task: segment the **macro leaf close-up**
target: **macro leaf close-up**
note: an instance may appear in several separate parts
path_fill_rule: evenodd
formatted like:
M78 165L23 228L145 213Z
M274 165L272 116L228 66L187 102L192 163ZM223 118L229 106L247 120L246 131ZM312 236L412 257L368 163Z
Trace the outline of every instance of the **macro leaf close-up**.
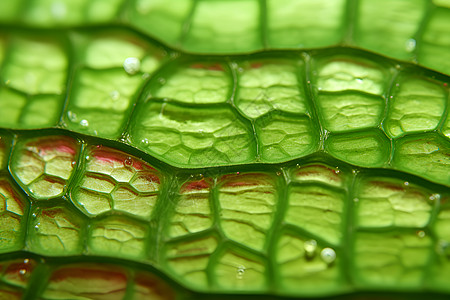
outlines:
M0 300L19 299L59 300L222 299L449 299L450 291L450 0L0 0Z

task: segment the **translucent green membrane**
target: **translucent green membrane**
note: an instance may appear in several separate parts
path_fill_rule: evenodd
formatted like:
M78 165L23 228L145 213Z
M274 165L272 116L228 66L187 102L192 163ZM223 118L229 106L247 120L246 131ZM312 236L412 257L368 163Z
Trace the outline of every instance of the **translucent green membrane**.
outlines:
M448 297L450 269L450 187L449 32L450 5L447 0L339 1L180 0L80 1L26 0L0 3L0 299L199 299L258 296L308 298L324 298L364 292L393 292L401 298L404 293L431 292L425 298Z

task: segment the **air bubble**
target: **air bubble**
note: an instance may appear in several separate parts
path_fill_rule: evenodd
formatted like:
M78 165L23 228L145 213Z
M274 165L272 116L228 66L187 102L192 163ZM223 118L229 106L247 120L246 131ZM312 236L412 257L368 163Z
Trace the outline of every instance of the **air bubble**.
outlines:
M83 127L88 127L89 125L89 124L88 120L84 119L80 121L80 125Z
M124 161L125 162L123 162L126 167L131 167L133 164L133 159L131 157L127 157Z
M75 122L77 121L77 117L76 113L72 112L73 111L69 111L68 110L67 115L70 121Z
M111 94L109 94L111 99L114 101L116 101L120 99L120 93L116 90L113 91L109 93Z
M324 248L321 252L321 257L324 262L328 264L330 264L334 262L336 258L336 254L334 250L335 249L329 248Z
M426 235L426 233L422 230L421 230L417 232L417 236L420 238L424 238Z
M236 272L237 272L236 276L238 279L242 279L244 274L245 274L245 268L244 266L240 266L238 267Z
M432 201L439 200L440 198L440 194L433 194L429 196L429 200Z
M304 246L305 253L307 258L312 258L314 255L316 251L317 247L317 242L314 240L307 240L309 241L305 241L303 246Z
M416 47L416 40L414 39L411 39L407 40L405 45L406 51L410 52L414 51L414 50Z
M140 70L140 61L138 58L134 57L128 57L130 58L126 58L123 64L123 67L126 72L131 75L133 75L139 72Z

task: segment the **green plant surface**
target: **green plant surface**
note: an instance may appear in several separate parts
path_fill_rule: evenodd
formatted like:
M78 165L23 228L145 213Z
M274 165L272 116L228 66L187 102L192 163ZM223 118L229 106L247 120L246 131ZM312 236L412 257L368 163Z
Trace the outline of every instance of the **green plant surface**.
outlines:
M450 293L450 119L449 115L450 7L449 1L372 1L366 0L306 1L144 0L86 1L21 0L0 2L0 299L208 299L277 297L343 299L405 299L430 297L445 299Z

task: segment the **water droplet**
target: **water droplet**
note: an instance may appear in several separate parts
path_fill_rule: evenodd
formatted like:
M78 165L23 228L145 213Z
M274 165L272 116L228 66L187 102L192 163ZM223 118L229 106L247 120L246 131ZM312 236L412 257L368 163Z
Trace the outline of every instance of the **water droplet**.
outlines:
M400 87L398 86L401 84L397 83L395 85L396 87Z
M421 230L417 232L417 236L420 238L424 238L426 235L426 233L422 230Z
M149 143L149 140L146 138L145 138L141 140L142 143L146 145L150 144Z
M301 165L300 164L296 164L297 169L298 168L301 168Z
M73 111L69 111L68 110L67 115L70 121L75 122L77 121L77 117L76 113L72 112Z
M19 272L20 275L25 275L27 272L27 270L25 269L20 269Z
M330 264L334 262L336 258L336 254L334 250L335 249L329 248L324 248L321 252L321 257L324 262L328 264Z
M150 74L146 73L145 73L140 77L144 80L145 80L149 78L150 76Z
M110 98L114 101L116 101L120 99L120 94L117 90L113 90L115 91L110 92Z
M359 198L354 198L353 201L355 202L359 202Z
M88 162L91 158L88 154L85 158Z
M240 266L238 267L236 272L237 272L236 276L238 279L242 279L245 273L245 268L244 266Z
M34 213L31 215L35 218L37 216L36 213Z
M131 167L133 164L133 159L131 157L127 157L124 161L124 163L123 161L125 167Z
M356 82L359 84L363 84L363 79L361 78L356 78Z
M309 240L304 242L304 247L305 253L307 258L312 258L314 255L316 251L317 247L317 242L314 240Z
M166 82L167 81L163 78L159 78L158 81L161 85L164 85Z
M89 126L89 122L85 119L84 119L80 121L80 125L83 127L88 127Z
M31 261L28 259L24 259L23 263L26 264L27 264Z
M409 182L405 181L404 184L405 186L409 186Z
M433 194L429 196L429 200L432 201L441 199L440 198L440 194Z
M414 50L416 47L416 40L411 38L412 39L407 40L405 44L406 51L410 52L414 51Z
M444 240L439 240L436 247L437 252L441 255L443 255L445 254L447 249L449 246L449 242L448 242Z
M281 174L281 172L277 171L276 174L278 176L282 175Z
M76 164L76 161L72 161L71 164L73 168Z
M139 72L140 70L140 61L138 58L134 57L130 57L126 58L123 64L123 67L126 72L131 75L133 75Z

